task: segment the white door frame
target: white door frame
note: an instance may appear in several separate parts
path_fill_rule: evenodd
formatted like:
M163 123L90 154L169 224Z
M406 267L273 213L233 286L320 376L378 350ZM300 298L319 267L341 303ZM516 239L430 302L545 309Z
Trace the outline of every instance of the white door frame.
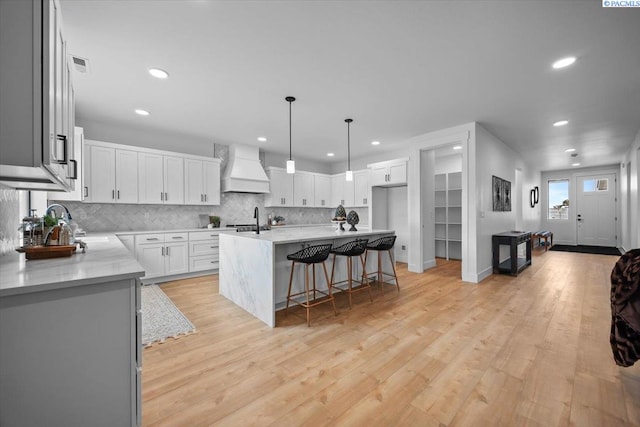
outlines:
M471 256L471 248L475 248L475 234L471 235L470 230L469 176L475 177L475 163L469 160L475 157L475 145L471 134L475 128L473 123L419 136L412 139L409 162L409 177L408 188L410 249L408 269L413 272L422 272L427 269L435 266L435 251L425 251L423 246L424 238L434 238L426 229L431 229L425 221L435 222L432 216L425 220L426 209L422 200L421 159L421 152L453 144L462 146L461 152L462 156L462 280L475 283L479 282L475 269L477 262L475 256Z
M614 224L615 242L614 246L618 247L620 244L618 237L620 233L620 224L618 223L619 213L619 187L618 172L612 170L607 172L579 172L574 175L574 193L575 201L573 210L575 229L575 239L576 245L580 245L580 234L578 230L578 221L577 217L578 211L578 195L581 190L579 187L579 183L581 178L595 177L605 175L614 175L614 183L608 187L614 190L614 219L613 217Z

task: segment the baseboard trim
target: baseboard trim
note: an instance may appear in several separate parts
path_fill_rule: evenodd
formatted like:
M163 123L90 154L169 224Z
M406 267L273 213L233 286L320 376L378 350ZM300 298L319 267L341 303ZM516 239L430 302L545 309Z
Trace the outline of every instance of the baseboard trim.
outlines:
M436 266L436 262L435 257L434 259L423 262L423 271L434 267Z

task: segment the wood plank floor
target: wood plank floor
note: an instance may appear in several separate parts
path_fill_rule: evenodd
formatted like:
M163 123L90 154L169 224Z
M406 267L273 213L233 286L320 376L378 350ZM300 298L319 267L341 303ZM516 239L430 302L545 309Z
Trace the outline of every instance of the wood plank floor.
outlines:
M328 303L313 309L311 328L306 327L302 311L277 316L278 328L271 329L218 294L217 275L162 284L162 288L196 326L199 333L145 348L143 364L143 425L148 426L301 426L450 426L568 426L640 426L640 363L628 369L615 366L608 341L610 324L609 275L618 257L613 256L535 251L533 265L515 278L496 274L478 285L460 282L460 262L439 261L437 267L422 274L409 273L405 265L399 264L400 294L390 286L382 297L376 288L372 304L365 291L354 295L354 309L349 310L346 295L337 295L338 316L334 316Z

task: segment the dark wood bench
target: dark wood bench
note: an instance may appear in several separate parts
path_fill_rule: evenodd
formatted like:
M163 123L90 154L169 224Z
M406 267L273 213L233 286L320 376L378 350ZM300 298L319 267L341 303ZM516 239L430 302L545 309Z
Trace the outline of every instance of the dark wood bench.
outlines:
M545 251L547 251L549 247L553 246L553 232L545 230L540 230L542 231L537 231L532 233L531 238L531 247L533 251L536 238L538 242L538 246L542 245L541 244L541 239L544 239L544 243Z

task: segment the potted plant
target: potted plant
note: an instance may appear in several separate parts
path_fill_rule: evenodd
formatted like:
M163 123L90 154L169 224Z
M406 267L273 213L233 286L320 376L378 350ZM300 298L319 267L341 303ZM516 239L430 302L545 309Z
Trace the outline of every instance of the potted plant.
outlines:
M220 226L220 217L218 216L209 216L210 228L219 228Z

